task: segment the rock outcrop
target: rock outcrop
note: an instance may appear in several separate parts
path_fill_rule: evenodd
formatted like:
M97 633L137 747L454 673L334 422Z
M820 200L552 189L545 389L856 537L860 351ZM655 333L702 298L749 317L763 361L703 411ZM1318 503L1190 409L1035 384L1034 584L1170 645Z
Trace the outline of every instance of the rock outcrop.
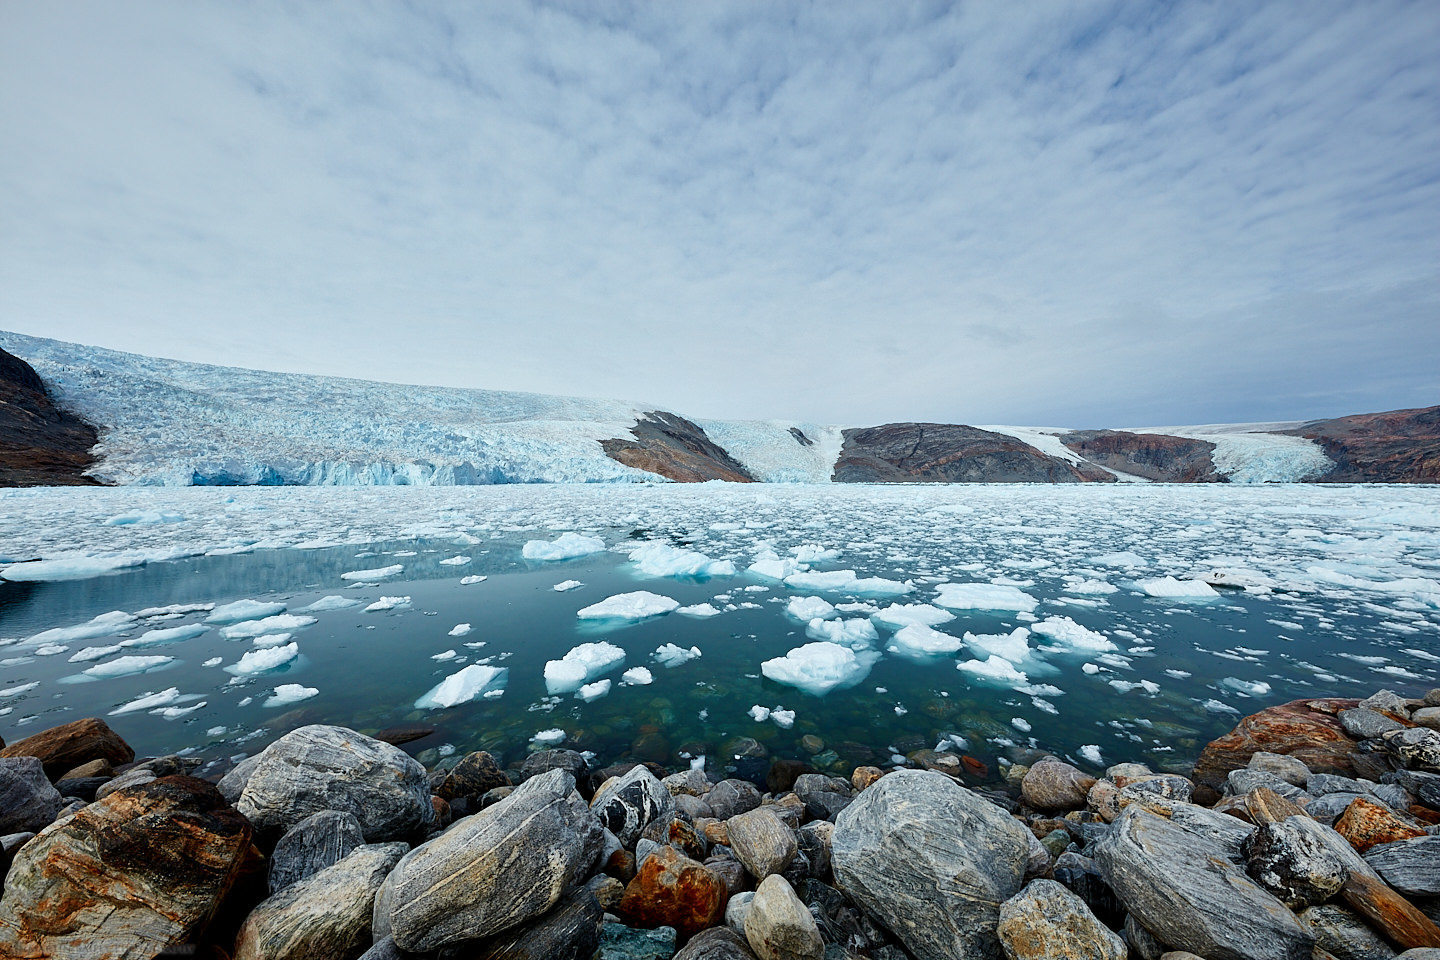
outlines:
M1440 405L1424 408L1348 416L1334 419L1312 421L1285 433L1312 439L1319 444L1336 466L1317 480L1321 482L1388 482L1431 483L1440 482Z
M1229 771L1245 768L1253 755L1258 752L1286 755L1304 762L1311 771L1352 776L1355 742L1348 737L1337 716L1340 711L1356 706L1357 700L1298 700L1268 708L1241 720L1231 732L1206 746L1196 764L1193 779L1199 784L1218 790L1224 789Z
M625 465L660 475L679 482L702 482L716 479L734 482L754 482L754 478L747 469L711 440L700 426L680 416L662 411L650 411L631 428L634 439L611 439L601 442L607 456Z
M101 719L85 718L50 728L0 748L0 758L29 756L40 758L46 775L53 778L94 760L103 760L113 765L129 763L136 758L133 749Z
M1116 477L1101 469L1050 456L1012 437L964 425L931 423L895 423L842 431L842 449L831 478L837 482L1113 482Z
M1092 430L1066 433L1060 438L1066 447L1093 463L1103 467L1155 481L1180 483L1221 482L1226 478L1216 472L1213 457L1215 444L1209 441L1159 434L1151 434L1112 430Z
M67 485L93 485L99 482L84 473L95 461L90 452L99 439L95 427L57 405L43 381L28 363L0 348L0 486Z

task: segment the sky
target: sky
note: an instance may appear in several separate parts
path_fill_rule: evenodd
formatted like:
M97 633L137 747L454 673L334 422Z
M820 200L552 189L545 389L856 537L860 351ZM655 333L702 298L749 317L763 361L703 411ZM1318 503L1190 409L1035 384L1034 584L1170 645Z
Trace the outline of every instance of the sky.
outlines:
M702 417L789 418L854 425L900 420L1092 426L1300 419L1440 403L1440 3L1262 2L684 3L124 2L0 3L0 328L184 360L392 381L623 398Z

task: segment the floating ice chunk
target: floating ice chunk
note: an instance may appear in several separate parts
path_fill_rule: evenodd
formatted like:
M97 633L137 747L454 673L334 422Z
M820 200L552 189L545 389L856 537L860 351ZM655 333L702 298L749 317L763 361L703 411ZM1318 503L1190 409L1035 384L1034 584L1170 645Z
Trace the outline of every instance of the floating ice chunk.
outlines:
M645 591L636 591L615 595L581 609L577 614L578 619L593 620L640 620L669 613L681 606L675 599Z
M186 519L184 515L174 511L137 509L113 516L102 522L104 526L155 525L182 522Z
M431 656L432 660L440 661L451 660L458 656L456 649L450 649Z
M461 585L469 585L482 582L489 578L485 575L469 575L464 577L459 581Z
M252 646L256 648L263 648L283 645L291 640L293 634L286 632L274 634L267 634L252 639Z
M1134 585L1148 596L1160 598L1195 599L1211 599L1219 596L1218 592L1203 580L1178 580L1170 575L1165 577L1139 581Z
M35 655L40 656L54 656L66 652L70 646L61 644L48 644L39 647L34 650Z
M1165 669L1165 674L1176 679L1187 679L1192 676L1191 672L1177 669Z
M416 709L439 709L453 707L504 690L508 680L508 668L472 664L445 678L415 702Z
M122 641L120 645L127 648L157 646L192 639L206 633L210 628L203 624L191 624L169 628L149 630L140 636Z
M286 608L286 604L279 602L260 601L251 599L241 599L215 608L207 618L206 622L214 624L229 624L249 620L260 619L282 613Z
M1077 751L1080 757L1086 761L1097 767L1102 766L1102 757L1099 745L1090 744L1081 746Z
M723 612L708 602L702 602L702 603L685 606L677 608L676 613L697 618L707 618L719 615Z
M945 583L937 586L936 605L952 609L1030 612L1038 605L1037 599L1013 586L984 583Z
M826 548L817 544L806 544L790 548L789 553L798 561L805 564L829 562L840 559L841 553L838 549Z
M359 600L338 595L328 595L317 600L303 609L310 612L323 612L349 608L360 604Z
M1144 680L1134 682L1117 679L1108 680L1109 685L1122 693L1126 693L1136 689L1142 689L1147 693L1153 695L1159 692L1159 685L1152 681Z
M123 648L120 644L105 646L92 646L86 647L68 657L68 662L89 662L101 659L118 652Z
M796 712L778 706L770 710L770 719L778 726L783 729L789 729L793 727L796 717Z
M404 571L404 564L392 564L384 567L341 573L341 579L349 581L372 581L390 578Z
M806 635L811 638L856 648L867 647L878 639L878 632L870 619L826 620L816 617L807 624Z
M837 615L837 608L819 596L793 597L787 602L786 611L789 615L803 622L807 623L815 619L828 619Z
M1221 685L1248 696L1263 696L1271 692L1271 685L1263 681L1247 681L1233 677L1226 677L1221 681Z
M1094 556L1088 559L1087 563L1094 566L1099 566L1121 568L1138 568L1148 566L1150 561L1130 551L1123 551Z
M840 593L858 596L887 596L908 594L914 590L912 584L876 577L860 578L854 570L833 571L804 571L791 574L784 578L785 585L793 589Z
M964 640L968 645L983 653L1001 657L1012 663L1020 663L1029 658L1031 653L1028 641L1031 631L1024 627L1019 627L1006 634L981 634L965 633Z
M412 598L408 596L383 596L365 607L365 612L383 612L398 609L404 609L410 607Z
M651 672L648 668L642 666L638 666L626 670L622 674L622 682L627 685L647 685L653 682L653 676Z
M896 630L912 624L917 624L929 627L935 627L955 619L955 614L927 603L901 604L893 603L872 615L872 619L880 625L889 629Z
M583 582L571 579L560 582L554 585L552 589L557 592L567 592L584 586Z
M956 653L962 645L961 639L939 631L920 623L913 623L895 632L887 651L909 657L921 659Z
M701 656L701 650L697 647L683 648L673 643L666 643L657 649L652 656L655 662L668 668L673 668Z
M109 715L114 716L137 712L170 705L175 703L181 699L181 695L177 687L172 687L157 693L147 693L110 711Z
M1105 581L1093 579L1068 582L1063 589L1066 593L1082 595L1105 595L1117 592L1119 588Z
M214 667L220 665L223 661L223 657L213 657L206 660L202 663L202 667Z
M202 700L187 707L183 707L175 706L150 710L151 714L158 715L167 720L174 720L199 710L203 708L207 705L207 701Z
M765 551L757 556L754 562L747 567L747 572L757 577L769 580L782 581L802 570L804 566L792 558L781 558L772 551Z
M174 661L172 657L157 655L150 656L125 656L85 669L82 674L99 679L103 679L140 674L163 667Z
M1117 649L1116 645L1102 634L1088 629L1067 617L1053 616L1034 624L1031 629L1036 635L1045 636L1074 650L1089 651L1113 651Z
M290 705L317 696L319 692L318 688L304 686L300 684L283 684L275 687L271 696L266 699L263 704L264 707L276 707Z
M1088 675L1095 675L1099 673L1101 668L1097 664L1088 662L1082 665L1082 672Z
M461 637L467 635L472 632L472 626L469 622L457 624L449 631L447 635L453 637Z
M990 655L984 661L973 659L956 664L957 669L976 677L996 681L1007 685L1028 683L1028 676L1017 669L1010 661L998 656Z
M603 552L606 548L603 539L583 535L568 531L552 541L540 540L529 540L522 548L522 555L525 559L540 561L557 561L577 558Z
M548 693L552 695L573 692L624 662L625 650L606 642L592 642L578 645L565 654L562 659L548 661L543 671Z
M262 673L282 667L288 664L298 656L298 643L292 642L285 645L251 650L242 655L238 662L224 669L237 676L248 676Z
M643 575L655 577L704 577L733 576L737 570L731 560L714 560L701 553L661 543L646 543L630 549L631 561Z
M146 608L134 613L135 619L148 619L177 617L192 613L212 611L215 607L215 603L179 603L162 606Z
M747 713L757 722L764 722L769 719L771 712L769 708L758 705L753 705Z
M462 556L455 556L440 560L438 564L449 566L459 566L466 565L472 562L472 557L460 555Z
M831 642L814 642L791 650L783 657L771 659L761 663L762 674L773 681L792 686L820 697L837 688L849 687L863 680L879 657L877 652L870 650L856 650Z
M539 731L531 737L531 741L546 746L552 746L563 742L567 736L564 730L556 728Z
M28 561L12 564L0 571L0 579L17 582L42 582L84 579L122 571L143 565L151 558L139 550L127 554L105 557L75 557Z
M1022 718L1011 718L1011 725L1016 729L1023 733L1027 733L1031 732L1032 728L1031 724Z
M1214 699L1208 699L1202 702L1202 706L1209 712L1224 713L1234 713L1238 714L1239 710L1229 705Z
M251 620L233 624L221 629L221 636L227 639L246 639L270 633L289 631L309 626L317 622L316 618L304 615L292 614L281 614L256 620Z
M6 698L18 695L29 691L39 686L39 681L35 681L3 689L0 689L0 698Z
M66 643L108 637L121 633L133 626L135 618L131 614L120 611L113 611L96 617L85 623L74 626L48 629L28 638L27 643L41 644Z
M606 695L611 691L612 681L608 678L604 678L597 681L581 686L576 693L576 697L584 702L589 703Z

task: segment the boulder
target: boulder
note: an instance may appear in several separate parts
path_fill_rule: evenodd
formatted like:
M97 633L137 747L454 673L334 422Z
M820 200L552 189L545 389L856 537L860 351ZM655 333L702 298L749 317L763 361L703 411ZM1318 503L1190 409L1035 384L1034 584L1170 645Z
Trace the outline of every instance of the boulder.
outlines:
M1250 757L1247 765L1249 769L1262 771L1278 777L1286 782L1299 787L1306 787L1312 774L1307 765L1295 757L1262 751L1258 751Z
M1315 932L1317 949L1325 951L1338 960L1391 960L1396 954L1380 935L1370 928L1361 916L1343 906L1332 904L1310 906L1298 915Z
M653 821L667 822L672 816L674 807L673 797L644 765L636 765L627 773L606 783L594 796L591 802L591 811L602 825L613 833L625 847L632 847L646 827Z
M795 832L769 807L763 807L734 817L726 823L729 844L736 857L757 880L782 872L788 867L798 852L798 842Z
M1406 725L1375 710L1365 707L1357 707L1339 712L1339 721L1347 733L1356 740L1364 740L1377 738L1390 731L1404 729Z
M273 894L295 882L305 879L339 862L364 843L360 824L353 814L334 811L320 811L303 820L285 833L276 845L270 859L268 879L269 892Z
M242 924L235 945L234 960L327 960L352 957L370 945L373 903L382 882L407 849L403 842L359 846L343 858L308 877L288 884L257 906Z
M1383 741L1386 752L1408 769L1440 774L1440 732L1422 727L1412 727L1384 734Z
M104 958L149 958L191 941L205 925L234 880L251 846L251 827L208 782L177 775L109 795L46 830L17 850L0 901L0 955L18 960L47 957Z
M1309 960L1313 936L1280 900L1253 882L1227 858L1226 849L1203 835L1132 804L1117 819L1114 830L1094 845L1095 860L1107 882L1132 917L1165 944L1213 960Z
M875 783L884 775L884 771L878 767L866 765L858 766L852 771L851 784L854 790L859 791L864 789Z
M315 813L328 810L354 814L368 843L405 838L431 823L435 814L424 768L398 748L342 727L314 724L298 728L275 741L259 755L235 807L262 833L280 834Z
M24 832L36 832L51 824L63 804L61 795L46 777L42 761L33 756L18 756L0 759L0 835Z
M1192 780L1219 792L1229 771L1245 767L1253 755L1259 751L1293 757L1302 762L1313 772L1354 775L1352 756L1356 743L1347 735L1334 714L1357 705L1355 700L1332 699L1328 700L1299 700L1268 708L1241 720L1231 732L1206 746L1197 761Z
M448 802L463 798L479 798L493 788L511 785L508 777L498 766L493 756L486 751L477 751L468 754L452 767L434 793Z
M1125 911L1104 879L1094 861L1078 853L1067 851L1056 858L1051 873L1054 879L1079 897L1103 924L1112 929L1118 927L1123 923Z
M1253 828L1238 818L1197 805L1151 797L1143 797L1127 805L1126 810L1135 807L1163 818L1190 832L1202 837L1221 848L1230 859L1239 860L1243 858L1242 845L1251 832Z
M1126 948L1123 940L1100 922L1080 898L1053 880L1038 879L1030 882L1021 892L1001 905L997 934L1008 960L1125 960Z
M238 802L251 775L260 761L259 754L242 759L237 763L218 782L217 787L226 800L233 804Z
M412 851L398 864L377 901L377 912L383 902L388 908L388 931L402 950L421 953L458 941L492 937L542 914L556 904L570 887L585 880L600 853L603 831L576 790L573 778L561 768L527 780L505 799L478 814L460 820L447 831Z
M1022 796L1027 804L1039 811L1059 811L1079 809L1086 807L1087 795L1097 779L1084 773L1072 765L1048 755L1031 766L1021 782Z
M739 814L745 813L758 807L762 801L760 792L756 786L748 781L735 779L726 779L715 785L706 795L705 799L717 819L728 820Z
M833 867L839 889L895 934L917 960L942 960L958 956L998 957L1000 948L994 932L1001 904L1020 888L1029 851L1025 828L990 802L943 775L924 771L897 771L864 790L838 817L832 845Z
M743 936L745 923L750 907L751 902L756 894L752 891L731 894L727 905L724 918L725 925Z
M821 774L804 774L796 778L793 788L795 795L804 802L806 815L809 819L831 821L852 801L853 790L848 781Z
M494 938L450 948L440 954L446 960L592 960L601 944L604 915L594 895L583 887L571 893L552 909L541 916ZM626 954L616 953L618 959Z
M704 931L694 937L674 956L673 960L756 960L744 937L725 927L716 927Z
M645 927L671 926L685 939L722 922L728 897L725 884L702 864L682 855L672 847L663 846L644 860L635 877L631 880L617 909L618 915L630 925Z
M782 876L770 875L761 882L752 900L744 921L745 937L759 960L822 960L824 945L814 919L787 881Z
M1377 844L1387 844L1426 835L1423 830L1401 819L1384 804L1361 797L1351 800L1334 824L1334 829L1362 854Z
M1247 839L1243 847L1248 874L1293 910L1326 901L1340 892L1348 873L1340 859L1322 842L1296 821L1304 818L1261 824Z
M42 762L47 777L56 778L71 769L96 759L103 759L116 766L134 761L134 750L99 718L85 718L42 731L0 749L0 758L28 756L38 757Z
M576 751L564 749L552 749L538 751L529 755L521 766L521 780L524 781L556 769L562 769L571 776L575 782L577 791L587 798L591 791L588 764L583 755Z
M1427 835L1416 838L1374 845L1365 854L1364 859L1389 885L1402 894L1414 897L1440 897L1440 835Z

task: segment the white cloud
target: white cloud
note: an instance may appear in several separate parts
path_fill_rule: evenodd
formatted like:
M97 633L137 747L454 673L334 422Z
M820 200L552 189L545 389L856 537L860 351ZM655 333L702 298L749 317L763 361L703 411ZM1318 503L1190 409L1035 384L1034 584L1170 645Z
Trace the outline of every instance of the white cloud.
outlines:
M1440 122L1434 109L1440 17L1431 3L966 5L955 9L893 5L653 4L602 15L589 4L408 7L384 3L234 5L186 3L0 5L0 326L184 359L403 381L635 397L704 416L794 416L841 423L910 419L1099 423L1294 418L1433 401L1440 384Z

